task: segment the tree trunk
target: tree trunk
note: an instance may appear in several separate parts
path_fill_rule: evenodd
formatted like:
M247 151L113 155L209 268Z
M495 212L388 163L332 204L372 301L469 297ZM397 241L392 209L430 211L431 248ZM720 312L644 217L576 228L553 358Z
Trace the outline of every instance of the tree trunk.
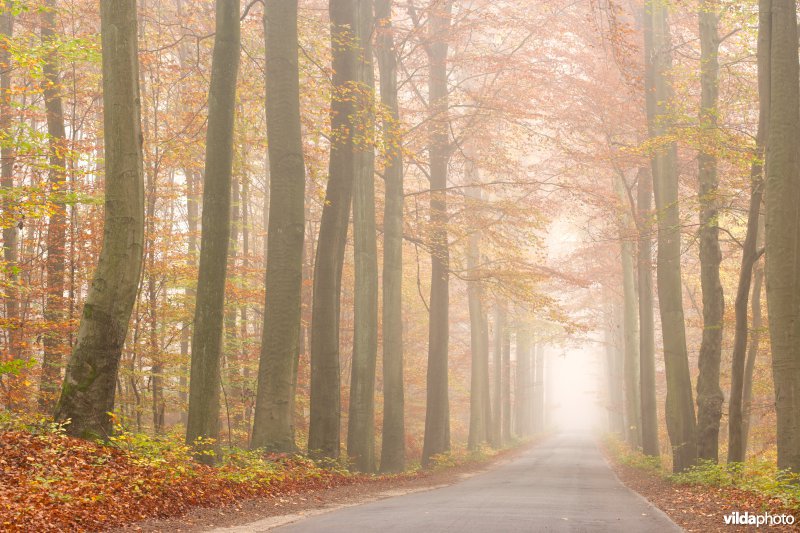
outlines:
M800 192L797 141L800 136L800 111L797 33L797 8L795 0L772 0L760 4L771 12L770 108L766 148L766 287L772 351L777 429L778 468L800 472L800 333L800 320L798 304L800 300L800 265L797 258L800 229L798 225L798 197Z
M495 317L493 347L493 379L492 383L493 399L491 404L492 410L490 437L491 445L495 448L500 448L502 444L502 360L503 340L505 325L505 309L503 304L498 297L495 303Z
M360 50L357 72L359 116L355 131L358 139L355 161L353 205L354 263L354 336L351 376L347 444L348 455L359 472L373 472L375 468L374 437L374 396L377 355L378 297L377 238L375 216L374 157L374 72L371 41L374 27L371 1L361 0L357 3L356 37Z
M376 52L380 76L380 93L382 103L390 115L383 123L383 133L388 145L384 174L385 192L384 223L383 294L382 326L383 340L383 383L384 401L381 461L380 472L399 472L405 469L405 447L402 320L402 280L403 206L404 199L403 180L402 141L400 134L397 75L397 61L392 24L392 0L375 0L375 16L377 23Z
M508 444L511 440L511 364L510 360L511 344L510 333L506 327L503 332L503 340L501 364L502 368L501 398L502 406L502 414L501 443Z
M607 368L608 398L609 430L620 437L624 438L626 434L625 427L623 392L624 388L623 371L623 353L618 344L618 337L615 333L618 327L616 318L618 314L612 305L606 311L608 323L605 332L605 340Z
M673 454L673 470L679 472L695 465L697 458L696 423L686 342L682 295L681 270L681 249L678 183L677 150L675 143L671 142L656 149L653 159L654 187L658 226L657 283L662 327L667 385L666 418ZM652 137L660 137L670 132L670 124L668 106L672 98L672 87L668 78L672 63L669 25L667 19L667 6L659 0L648 0L646 4L646 18L645 43L647 62L648 125Z
M301 314L302 264L305 229L305 214L304 207L305 179L300 112L297 22L297 1L269 0L265 4L267 129L270 167L270 199L267 249L266 298L253 433L250 447L290 453L296 449L294 431L293 414Z
M752 391L755 362L759 351L762 323L762 311L761 298L764 274L763 269L757 267L754 276L751 305L752 321L752 334L749 345L745 370L742 399L742 415L741 446L743 453L743 460L745 459L748 445L749 432L752 418Z
M351 91L355 79L359 54L352 42L356 24L356 0L331 0L329 4L331 31L333 86L330 116L332 136L329 164L329 175L321 219L314 269L311 340L310 419L308 452L317 457L338 458L340 453L340 387L339 336L341 281L353 187L354 145L350 121L355 112Z
M640 388L642 443L642 452L652 457L660 457L658 431L658 423L655 366L655 337L652 282L652 223L652 176L649 169L642 167L638 173L637 196L637 210L639 238L638 243L637 279L639 300L640 352Z
M120 0L115 2L102 2L100 6L104 113L105 179L105 206L103 244L91 287L85 301L77 342L69 361L55 417L60 422L70 421L66 429L69 435L87 438L107 438L112 430L112 420L108 413L113 412L117 371L130 317L136 298L142 265L144 219L144 195L137 45L137 16L135 0Z
M533 385L534 397L532 402L534 411L532 419L533 425L532 430L534 434L539 434L545 431L545 411L544 407L545 397L545 358L544 345L541 341L535 345L533 354L534 360L533 367Z
M631 447L638 448L641 442L641 433L640 374L639 336L634 245L630 238L635 227L634 222L627 209L623 208L628 202L628 191L624 175L615 175L614 186L622 211L618 221L621 253L623 296L623 363L625 408L627 424L625 433L627 441Z
M238 408L242 400L238 392L241 379L240 344L237 320L239 309L234 298L229 297L225 307L224 331L223 365L225 369L225 385L226 417L230 425L229 432L241 425L241 412ZM241 186L238 174L240 169L236 168L232 176L231 205L231 218L228 257L228 270L234 270L233 277L237 276L236 269L239 252L239 237L241 225ZM243 113L243 108L239 107L237 113ZM242 159L246 159L246 154L241 154Z
M49 175L48 184L53 210L47 228L46 298L43 316L49 331L44 335L42 369L40 385L39 408L41 412L51 413L54 406L61 376L62 354L66 340L60 333L65 317L64 283L65 279L66 211L62 197L66 188L66 133L60 83L60 67L57 53L51 51L45 58L43 66L44 81L43 86L49 141ZM45 9L41 14L41 37L44 44L54 42L56 21L56 0L47 0Z
M220 370L223 336L225 289L230 231L231 182L233 155L233 138L237 79L240 51L239 0L218 0L216 4L216 28L208 103L209 110L206 143L199 268L193 329L186 442L190 445L201 444L197 451L202 452L208 443L212 448L218 448L218 443L212 442L197 443L198 439L211 439L215 441L219 439L220 393ZM214 455L198 453L198 461L214 462Z
M516 367L514 403L515 434L520 437L525 437L530 435L530 420L531 384L530 380L531 366L531 341L530 332L526 325L518 326L516 337L517 341L516 348L517 363Z
M422 466L427 466L433 456L450 450L450 428L448 384L449 300L449 248L447 226L447 179L450 150L448 134L448 112L447 59L453 0L446 0L441 6L435 6L429 20L429 114L431 119L429 146L431 198L430 202L431 248L431 277L426 409L425 430L422 457Z
M489 402L488 375L488 345L487 318L483 305L483 289L480 277L480 230L473 229L468 236L467 247L467 267L470 278L467 282L467 291L470 320L471 350L470 423L468 441L468 448L474 450L487 440L489 431L489 420L487 416L487 410ZM480 177L474 149L469 141L466 141L464 151L467 158L465 175L468 185L466 192L467 209L474 210L480 209L482 200L479 184Z
M186 321L182 324L180 350L182 360L179 382L179 395L181 414L181 422L185 425L188 420L188 366L185 362L189 360L191 335L192 329L189 320L191 313L191 304L195 300L196 290L188 285L184 290L185 304L184 310ZM186 195L187 207L187 221L188 235L187 266L191 271L196 267L198 250L197 238L199 211L197 191L199 181L191 170L186 170L185 175L187 191Z
M8 288L4 299L5 317L10 326L7 335L6 356L9 360L17 357L17 330L19 326L19 299L17 287L18 272L17 274L18 248L17 242L18 232L12 198L7 197L2 200L2 209L7 217L10 212L12 223L2 228L3 246L3 257ZM0 130L3 134L10 135L12 115L11 73L13 69L9 47L4 42L0 48ZM15 156L12 144L5 142L0 147L0 186L5 190L11 190L14 186L14 166ZM14 26L13 1L5 0L3 12L0 16L0 40L4 41L12 39Z
M717 126L718 104L718 59L719 43L718 28L719 18L714 0L703 0L700 7L699 28L701 47L700 71L701 85L700 128L706 136L704 140L709 147L702 147L698 156L699 170L698 175L699 189L698 200L700 208L699 251L701 270L701 284L703 304L703 332L698 360L699 372L697 383L697 425L698 458L718 462L719 434L724 398L720 385L720 367L722 343L724 308L724 297L720 277L721 252L719 242L719 211L717 165L713 147Z
M734 345L732 356L731 387L729 403L729 427L728 462L741 462L745 461L747 448L745 431L746 419L744 401L744 390L746 386L746 354L748 339L748 302L754 266L758 259L758 242L763 239L760 228L762 224L761 209L764 188L762 163L769 117L770 97L770 57L771 35L771 13L769 9L769 2L761 2L759 9L759 22L757 51L759 106L759 119L754 158L751 167L751 190L747 229L743 248L735 307L735 322ZM753 307L760 311L760 286L757 302L753 301ZM757 334L754 330L754 341L757 345Z

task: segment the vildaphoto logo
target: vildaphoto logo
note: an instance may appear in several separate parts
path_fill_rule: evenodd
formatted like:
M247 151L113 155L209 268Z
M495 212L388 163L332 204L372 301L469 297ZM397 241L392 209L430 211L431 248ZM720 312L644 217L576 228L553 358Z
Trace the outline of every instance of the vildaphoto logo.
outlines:
M724 516L724 523L727 525L755 525L756 527L767 526L792 525L795 523L795 517L790 514L785 514L775 515L767 512L759 514L755 514L747 512L743 513L736 511Z

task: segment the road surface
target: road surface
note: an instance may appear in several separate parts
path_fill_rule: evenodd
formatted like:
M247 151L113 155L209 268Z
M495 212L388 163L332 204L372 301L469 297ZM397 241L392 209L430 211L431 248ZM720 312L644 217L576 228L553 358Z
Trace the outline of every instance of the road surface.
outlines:
M623 485L608 466L590 434L566 433L552 436L514 460L450 486L385 499L332 511L296 521L273 530L282 533L381 532L601 532L678 532L682 530L660 511ZM249 531L263 531L257 523L250 526Z

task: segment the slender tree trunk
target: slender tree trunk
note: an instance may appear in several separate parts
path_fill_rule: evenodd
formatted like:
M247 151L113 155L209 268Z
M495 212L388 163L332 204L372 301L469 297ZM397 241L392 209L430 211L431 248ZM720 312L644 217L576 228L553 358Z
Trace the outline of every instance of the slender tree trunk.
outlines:
M534 411L533 416L533 433L538 434L544 432L545 428L545 411L544 407L545 397L545 359L544 344L540 342L535 345L534 353L533 384L534 397L533 400Z
M735 306L735 322L734 345L732 356L731 387L729 403L729 423L728 462L741 462L745 461L747 448L745 432L746 416L744 412L744 390L746 386L746 353L748 341L748 302L754 266L758 259L758 241L764 237L760 235L761 208L764 187L762 163L770 110L770 57L771 35L771 13L769 9L769 2L761 2L759 8L759 23L757 52L758 62L759 120L755 151L750 175L751 189L747 228L743 249ZM760 289L757 304L760 312Z
M359 52L353 40L355 28L356 0L330 0L329 7L331 33L333 84L331 107L331 131L333 132L329 163L329 175L320 225L314 270L311 341L310 420L308 449L310 454L320 457L338 458L340 453L340 388L339 337L341 282L353 186L354 144L350 121L355 112L351 91L356 75Z
M754 276L751 304L752 324L752 333L749 344L744 379L742 399L742 418L741 445L743 452L743 459L746 458L749 434L752 417L752 392L755 363L759 351L762 323L762 310L761 299L764 273L762 268L756 268Z
M640 368L639 341L638 308L636 289L636 273L634 244L630 239L635 227L634 221L628 210L623 207L618 223L619 228L622 270L623 302L623 363L625 410L627 415L626 438L632 448L638 448L641 442ZM614 178L615 191L621 206L628 204L628 191L624 176L620 174Z
M431 282L425 430L422 457L422 465L427 466L434 455L450 450L450 426L448 384L449 298L449 248L447 226L447 179L450 150L448 135L448 116L447 58L453 0L446 0L440 5L436 5L430 15L429 28L429 113L431 118L429 146L431 199L430 208L431 240Z
M290 452L296 450L293 417L294 399L298 357L297 344L300 332L302 280L302 261L305 230L305 214L304 207L305 179L300 112L297 22L297 1L269 0L265 4L267 129L270 167L270 194L265 309L254 424L251 447L280 452Z
M666 419L672 448L674 471L679 472L695 464L697 459L696 423L685 333L680 262L681 248L678 184L677 149L674 142L657 149L653 159L654 188L658 227L657 283L664 344L664 353L667 382ZM672 63L669 25L667 19L667 6L660 0L648 0L645 7L646 15L645 43L647 63L648 124L651 136L659 137L669 132L670 124L667 107L672 98L672 87L668 78Z
M703 332L698 361L699 371L697 387L698 458L718 461L720 423L724 398L720 385L720 367L722 344L724 305L724 297L720 277L721 253L719 243L719 212L717 164L713 146L717 126L718 104L718 61L719 41L718 30L719 18L715 0L703 0L700 7L699 28L701 47L700 71L701 85L700 128L709 147L703 147L698 155L699 171L698 175L699 189L698 199L700 207L699 251L701 267L701 283L703 303Z
M382 330L383 336L383 379L384 405L381 459L380 472L401 472L405 467L405 447L402 320L402 302L403 188L403 167L398 98L397 75L397 61L392 24L392 0L375 0L375 15L377 23L376 53L379 65L381 102L390 116L383 123L383 133L388 145L384 174L385 190L384 225L383 292Z
M226 407L228 420L232 426L231 430L241 425L241 412L238 408L241 403L241 398L238 392L241 379L240 343L237 322L239 308L236 304L235 299L229 297L225 307L223 363L225 369L226 397L227 403ZM239 238L241 226L241 186L238 174L240 169L235 167L232 177L231 204L231 217L228 258L228 271L233 270L236 278L236 269L239 253ZM236 113L243 113L243 108L239 107ZM233 150L237 150L235 143ZM246 154L241 154L244 159ZM240 166L234 163L234 167Z
M375 215L374 158L374 72L371 41L374 27L371 1L359 0L357 4L356 39L361 48L357 70L358 96L360 121L356 124L356 134L359 140L355 161L353 205L354 263L354 336L350 391L347 445L348 456L353 460L356 469L363 472L373 472L375 468L374 435L374 396L377 355L378 297L377 237Z
M516 339L517 339L516 350L517 361L514 399L515 429L514 433L520 437L525 437L530 435L530 403L532 398L530 377L531 369L531 339L530 332L526 325L517 328Z
M800 195L797 140L800 136L800 76L798 71L797 20L797 8L795 0L773 0L760 3L771 12L770 108L766 148L766 286L773 364L777 428L778 468L800 472L800 332L799 302L800 298L800 265L798 261L798 239L800 235L798 224L798 206Z
M7 336L7 359L17 358L17 333L19 326L19 298L17 288L18 275L17 271L18 251L17 239L18 235L18 228L15 222L2 228L3 247L3 259L5 263L5 275L8 281L7 295L4 299L5 317L10 326ZM11 134L12 109L11 78L12 67L10 49L5 43L13 37L14 17L11 0L5 0L3 12L0 16L0 73L0 131L7 135ZM14 186L14 168L15 154L11 143L3 143L0 149L0 188L10 191ZM13 201L9 196L2 201L2 211L13 221L17 218L14 214Z
M608 323L605 332L605 342L607 366L609 429L620 437L625 437L626 433L625 428L623 392L624 388L623 371L623 353L618 344L618 336L614 333L618 328L617 317L613 304L606 311Z
M57 54L53 51L47 54L43 67L44 81L43 85L49 140L49 175L48 184L53 210L48 225L46 275L47 293L43 315L50 328L43 338L43 350L42 371L40 385L39 408L41 412L52 412L61 379L62 354L66 340L60 333L65 316L64 283L65 279L66 213L62 196L66 187L66 165L65 154L67 149L63 106L60 83L60 67ZM44 44L52 43L55 38L56 12L56 0L47 0L46 9L42 12L41 35Z
M247 430L249 430L249 423L247 416L247 386L249 375L247 374L248 364L247 358L249 337L249 317L247 301L240 306L240 337L241 375L237 374L238 381L235 385L236 391L236 396L239 401L236 417L240 424L246 424ZM241 194L242 228L242 266L243 272L247 272L250 267L250 203L251 199L250 192L250 178L246 173L243 177ZM247 431L249 441L249 431Z
M118 367L130 317L136 298L142 265L144 214L144 194L140 105L138 79L136 0L113 1L100 4L103 77L105 168L105 207L103 244L91 287L85 302L76 345L70 358L55 415L57 422L71 421L67 426L67 434L88 438L105 438L112 432L112 420L108 413L113 411Z
M637 195L637 210L639 238L638 243L637 277L639 301L639 317L640 333L639 337L640 365L640 388L642 443L642 452L652 457L659 457L658 421L655 370L655 336L652 282L652 226L651 222L652 212L652 176L648 168L642 167L638 172Z
M188 365L192 327L188 318L193 315L192 310L192 303L195 299L196 293L194 287L187 285L184 290L185 304L184 314L186 318L181 328L181 341L180 345L181 363L179 382L179 395L181 414L181 422L185 425L188 420ZM185 170L187 193L186 199L187 205L188 248L187 259L187 266L191 271L196 267L198 250L197 236L198 228L199 209L197 191L199 181L191 170Z
M219 440L221 362L226 278L230 232L231 181L233 158L233 140L237 79L240 51L239 0L218 0L216 4L216 28L209 95L209 111L207 132L203 195L200 257L192 341L188 416L186 443L194 446L199 439ZM214 455L199 453L197 457L201 462L214 462ZM206 444L218 449L217 442L203 442L198 451L205 451Z
M502 444L502 403L501 399L502 393L502 360L503 340L505 325L505 309L503 304L498 297L495 303L495 318L493 348L493 375L492 388L493 392L491 425L490 436L490 442L494 448L500 448Z
M487 440L489 431L489 419L486 414L489 401L488 376L488 345L487 318L483 304L483 289L480 277L480 245L481 235L480 230L473 229L468 236L467 247L467 267L471 278L467 282L467 290L470 321L471 347L470 423L468 441L468 447L474 451L479 445ZM469 210L479 210L482 202L479 171L475 160L477 156L469 140L465 145L464 151L467 158L465 175L469 186L466 191L466 199Z
M501 441L506 444L511 441L511 366L510 358L511 348L511 337L507 327L503 332L502 361L501 359L502 373L501 394L502 414Z

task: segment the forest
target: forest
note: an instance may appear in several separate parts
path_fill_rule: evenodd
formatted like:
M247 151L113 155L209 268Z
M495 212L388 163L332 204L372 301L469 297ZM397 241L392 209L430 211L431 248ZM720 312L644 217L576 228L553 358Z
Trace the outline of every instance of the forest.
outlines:
M798 3L786 0L0 0L0 530L96 530L277 494L298 495L350 485L417 483L551 447L604 456L621 480L689 531L714 531L675 513L710 505L715 528L729 512L800 511L800 66L798 58ZM676 485L686 491L680 503L660 499ZM297 531L338 530L322 522Z

